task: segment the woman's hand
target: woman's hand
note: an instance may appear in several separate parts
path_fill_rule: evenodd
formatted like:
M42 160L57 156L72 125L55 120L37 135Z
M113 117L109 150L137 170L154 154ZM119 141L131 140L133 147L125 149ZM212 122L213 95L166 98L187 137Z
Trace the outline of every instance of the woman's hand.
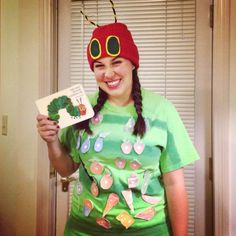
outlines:
M58 125L55 121L51 121L47 116L39 114L37 117L37 126L38 132L42 139L48 143L50 143L54 142L58 140L58 132L60 127Z
M42 139L46 141L47 142L48 152L49 159L56 170L61 176L68 176L75 172L78 168L79 164L74 162L69 156L69 155L62 145L60 143L58 137L59 126L56 122L52 121L46 116L39 114L37 117L37 126L38 132Z

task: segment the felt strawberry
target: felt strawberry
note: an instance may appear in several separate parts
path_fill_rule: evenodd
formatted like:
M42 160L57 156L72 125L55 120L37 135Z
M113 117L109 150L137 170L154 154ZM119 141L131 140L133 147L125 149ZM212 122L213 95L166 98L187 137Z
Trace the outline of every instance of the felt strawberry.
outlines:
M138 137L136 143L134 144L134 148L135 152L139 155L144 151L145 146L143 142L141 141L140 137Z
M122 152L125 154L129 154L131 152L132 148L132 144L127 140L123 141L123 143L121 145Z

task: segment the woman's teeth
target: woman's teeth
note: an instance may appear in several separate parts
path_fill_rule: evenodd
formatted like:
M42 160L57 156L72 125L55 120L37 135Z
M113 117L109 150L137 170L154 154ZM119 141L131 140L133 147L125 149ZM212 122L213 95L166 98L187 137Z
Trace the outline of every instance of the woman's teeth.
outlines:
M108 87L112 88L117 86L119 84L120 80L114 80L116 81L111 81L107 82Z

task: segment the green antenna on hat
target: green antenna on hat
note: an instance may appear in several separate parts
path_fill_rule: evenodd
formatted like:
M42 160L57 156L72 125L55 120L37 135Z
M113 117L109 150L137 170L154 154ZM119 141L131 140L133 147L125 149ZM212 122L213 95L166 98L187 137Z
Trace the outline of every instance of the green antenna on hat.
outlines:
M85 14L84 13L82 10L80 12L85 18L89 23L95 26L99 27L99 25L90 20L89 19L87 15ZM114 14L115 24L117 21L117 17L116 12L114 6L114 4L112 0L110 0L110 2L112 6L113 14Z

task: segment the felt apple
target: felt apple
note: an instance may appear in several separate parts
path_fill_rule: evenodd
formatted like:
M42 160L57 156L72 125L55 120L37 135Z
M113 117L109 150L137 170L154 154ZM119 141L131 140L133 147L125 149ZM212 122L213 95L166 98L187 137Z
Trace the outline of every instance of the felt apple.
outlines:
M104 167L104 166L99 163L100 162L94 161L90 166L90 171L94 174L98 175L102 174Z
M105 190L109 189L112 185L113 181L113 179L110 174L107 174L105 175L101 178L100 183L101 188Z

